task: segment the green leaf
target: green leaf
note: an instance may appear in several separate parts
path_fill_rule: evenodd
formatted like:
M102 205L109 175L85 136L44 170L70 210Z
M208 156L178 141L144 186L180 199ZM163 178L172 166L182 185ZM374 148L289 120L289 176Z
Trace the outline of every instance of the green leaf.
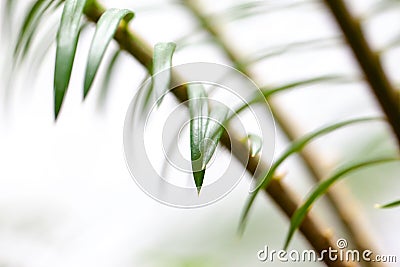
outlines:
M321 76L297 81L282 85L274 88L270 88L266 87L261 88L262 93L266 99L273 95L277 93L298 87L303 86L322 83L322 82L327 83L339 83L352 82L356 79L348 77L347 77L340 75L323 75L325 76Z
M202 152L204 153L202 168L206 169L206 166L211 159L218 145L218 143L224 131L224 127L223 125L227 117L228 113L228 109L221 104L212 108L207 121L207 126L205 136L203 142L202 140L203 148Z
M29 74L30 79L32 79L32 81L35 81L37 74L41 67L44 62L44 60L48 54L51 50L51 48L54 44L55 43L58 26L59 25L51 25L51 26L41 37L39 42L32 47L32 54L33 56L29 59L28 64L29 69L31 70Z
M3 30L6 30L8 34L10 30L10 26L12 25L12 17L13 19L16 4L17 4L15 0L6 0L5 2L4 0L3 11L3 21L2 19L3 27L4 27Z
M193 177L199 194L204 180L206 165L209 162L213 155L224 130L223 124L227 118L228 112L227 108L221 105L214 107L209 111L209 107L207 95L202 85L198 84L192 84L188 86L189 105L190 115L190 143L192 167Z
M255 2L250 2L236 5L224 10L223 14L219 14L219 16L223 16L228 18L231 20L237 20L256 15L256 14L265 13L271 9L272 9L270 5L269 6L266 2L260 1L253 1Z
M212 17L226 17L230 20L234 21L235 20L239 20L258 15L264 15L271 12L276 11L294 8L305 5L310 3L307 1L301 1L293 3L286 3L278 5L272 5L265 1L254 1L240 4L231 7L227 9L221 14L216 14Z
M265 50L258 53L258 55L243 62L240 63L244 65L249 65L269 58L281 55L288 52L303 51L311 49L315 50L318 49L323 49L336 46L341 42L341 39L337 37L333 37L327 38L326 37L322 38L309 40L290 43L285 45L281 45L274 48L269 48Z
M197 84L193 84L188 86L189 107L191 120L190 123L190 140L191 158L193 175L195 183L199 193L204 179L205 171L202 167L203 161L201 150L201 143L204 138L207 127L208 107L207 96L205 91L202 85Z
M95 34L93 38L89 52L88 60L86 70L84 85L84 98L86 97L90 89L99 67L107 48L113 37L122 19L124 19L127 23L134 17L134 13L126 9L113 9L115 8L105 11L97 23Z
M374 121L380 120L382 118L360 118L337 123L327 126L310 133L299 139L293 142L284 152L272 165L270 169L264 178L256 184L255 189L251 191L248 199L245 205L240 221L239 228L239 232L241 233L244 231L245 223L247 219L250 209L260 189L267 187L269 183L273 178L276 171L283 162L292 155L299 152L309 143L317 138L330 133L336 130L349 125L365 122Z
M381 1L376 1L369 10L368 10L363 14L361 15L359 19L362 21L364 21L368 19L372 19L373 17L381 14L390 10L398 8L398 4L400 4L400 1L398 0L383 0Z
M171 77L171 71L164 71L172 67L172 57L176 47L176 44L171 42L167 43L157 43L154 47L153 61L152 76L152 87L150 91L155 92L155 95L158 105L160 105L162 100L165 93L169 88Z
M263 144L261 137L257 135L251 134L249 134L246 139L249 145L250 149L250 156L253 157L257 155L261 151L262 147L262 142Z
M236 109L235 113L238 113L246 109L250 105L262 102L274 95L282 92L304 86L323 83L340 83L351 82L355 80L354 78L347 77L340 75L324 75L319 77L303 79L301 80L292 82L275 87L269 87L271 86L261 88L262 96L260 93L256 93L253 98L247 101L243 105Z
M109 86L110 88L110 83L115 66L118 61L118 59L121 54L121 50L118 49L114 54L111 59L109 63L105 74L103 79L101 88L100 92L100 96L98 101L98 105L101 107L103 106L108 94Z
M287 249L296 229L300 226L303 220L311 208L314 202L320 197L327 192L330 187L336 182L340 179L345 177L345 175L356 170L373 165L391 162L400 160L398 158L378 158L380 159L369 160L367 161L350 164L337 170L332 176L325 180L321 182L313 189L308 197L300 207L296 210L291 219L290 228L285 242L284 249Z
M56 57L54 81L54 110L55 118L56 120L62 105L64 97L69 85L73 64L79 37L81 20L82 20L83 10L87 0L66 0L64 6L60 25L57 36L57 42Z
M26 55L29 50L32 39L39 24L43 18L45 13L52 5L54 2L56 7L61 2L50 0L40 0L33 3L31 7L29 8L22 25L20 30L14 50L14 57L16 61L20 55L22 60Z
M12 12L14 9L14 5L15 7L16 1L14 0L6 0L5 5L5 12Z
M390 208L394 208L400 206L400 200L396 200L398 201L394 201L386 204L380 205L382 204L378 204L374 207L382 209Z

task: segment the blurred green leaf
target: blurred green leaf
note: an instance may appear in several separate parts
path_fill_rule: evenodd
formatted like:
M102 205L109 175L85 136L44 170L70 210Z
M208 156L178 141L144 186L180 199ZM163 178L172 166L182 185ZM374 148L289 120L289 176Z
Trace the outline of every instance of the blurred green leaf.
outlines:
M188 86L189 105L190 115L190 144L193 176L199 194L203 183L207 163L209 162L213 155L224 130L223 125L227 117L228 111L224 106L217 106L209 111L209 107L207 95L202 85L198 84L192 84Z
M382 118L360 118L337 123L327 126L310 133L295 141L294 141L272 165L270 169L266 175L255 187L250 194L245 206L240 220L239 229L240 234L244 231L245 223L249 213L251 207L254 202L256 196L260 189L267 187L269 183L273 178L276 171L283 162L292 155L299 152L309 143L317 138L330 133L336 130L349 125L365 122L380 120Z
M289 89L293 89L297 87L310 85L322 83L329 83L334 84L339 83L354 82L355 80L354 78L346 77L342 75L325 75L321 76L297 81L288 83L278 87L272 88L265 87L261 88L262 93L266 99L273 95L280 92L285 91Z
M45 61L44 60L51 50L52 45L54 45L56 38L57 30L59 25L55 24L56 25L51 25L47 30L41 37L38 43L33 46L32 49L32 58L29 58L29 63L28 61L30 71L29 76L32 80L33 81L36 79L38 71L39 71L42 65Z
M100 96L98 102L99 107L103 106L108 94L108 93L113 72L119 57L121 54L121 50L117 49L108 64L107 69L103 78L103 79L100 92Z
M298 228L309 211L315 201L324 194L325 194L332 185L340 179L345 177L345 175L353 171L373 165L391 162L400 160L397 158L393 158L382 158L355 163L353 163L338 169L334 174L327 179L319 183L312 191L309 196L300 207L296 210L291 219L290 228L285 242L284 249L287 249L296 229Z
M400 46L400 34L397 35L386 45L381 49L381 52L387 52L389 50L397 47Z
M10 27L12 24L12 16L13 18L16 2L15 0L6 0L5 2L4 0L3 11L3 21L2 19L3 26L2 24L3 28L2 30L5 30L8 34L10 31Z
M313 51L317 49L323 49L331 47L335 47L343 41L338 37L334 37L328 38L324 37L324 38L315 39L303 41L295 42L284 45L280 45L274 48L268 48L263 51L258 52L254 57L248 59L243 62L240 62L240 64L245 65L249 65L269 58L281 55L288 52L303 51L312 49Z
M250 149L250 153L251 157L253 157L255 156L261 151L263 142L262 141L261 137L257 135L251 134L249 134L246 139L249 145Z
M202 31L202 27L198 26L196 26L196 27L192 29L187 33L176 39L175 42L177 46L175 51L181 50L187 47L197 45L203 45L209 42L212 42L212 38L211 38Z
M397 7L398 9L400 2L399 0L382 0L380 1L376 1L368 11L367 9L367 12L361 16L360 15L360 20L372 19L370 18L381 14L387 11Z
M229 19L234 20L242 19L247 17L262 13L266 13L267 10L268 12L268 8L272 8L264 1L255 1L253 2L242 3L226 9L222 15L229 18Z
M381 205L379 204L376 205L376 208L384 209L389 208L394 208L400 206L400 200L396 200L398 201L394 201L386 204Z
M69 85L73 64L79 37L81 20L82 20L83 10L87 0L66 0L64 6L60 25L57 36L57 44L54 81L54 113L56 120L62 105L64 97Z
M61 1L47 0L48 1L42 0L38 0L40 1L35 1L32 5L28 10L24 20L21 27L14 50L14 58L16 62L20 56L21 60L25 57L30 48L30 46L33 37L37 29L39 24L44 17L45 12L51 8L54 3L56 8Z
M155 92L155 96L157 101L157 104L160 105L164 95L169 88L171 77L171 71L167 69L172 67L172 57L176 47L176 43L169 42L167 43L157 43L154 47L153 61L152 76L153 74L152 81L152 92Z
M84 97L85 99L90 89L99 67L107 48L113 37L122 19L127 23L134 17L134 13L126 9L113 9L106 10L100 18L96 26L96 30L90 47L85 77L84 86Z
M213 14L212 16L213 18L224 17L231 21L235 21L252 17L259 15L264 15L276 11L300 7L306 4L310 4L314 1L299 1L292 3L276 4L272 5L271 2L263 1L253 1L249 2L241 3L224 10L221 14Z
M14 6L16 2L15 0L6 0L5 5L5 12L7 12L7 13L12 11L14 8Z
M264 101L273 95L278 93L303 86L324 83L343 83L352 82L356 80L353 78L347 77L340 75L326 75L313 78L305 79L281 85L282 86L272 87L268 86L261 88L262 96L257 92L253 97L244 104L238 108L236 110L234 114L238 113L246 109L250 105L255 104L261 102L266 102Z

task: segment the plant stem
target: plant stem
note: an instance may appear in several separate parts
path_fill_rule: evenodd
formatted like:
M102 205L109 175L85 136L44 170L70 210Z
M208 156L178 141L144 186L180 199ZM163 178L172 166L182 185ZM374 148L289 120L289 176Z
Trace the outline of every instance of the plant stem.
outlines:
M151 71L152 59L152 49L142 38L132 31L124 27L119 27L114 37L122 49L126 51L134 57L147 69ZM308 215L300 226L300 230L316 252L320 253L331 248L335 249L336 245L328 234L322 230L323 228L320 223L315 220L311 215ZM289 218L299 205L297 198L280 179L275 178L265 190L272 199ZM105 10L98 2L93 1L85 8L85 16L92 22L96 23ZM230 150L232 141L239 146L244 145L239 138L230 133L228 139L225 134L221 140L222 144ZM247 160L246 169L253 174L256 170L258 164L266 165L256 157L252 157ZM351 262L333 261L325 254L324 261L327 266L337 267L348 266L354 266ZM181 101L187 100L186 86L182 86L173 91L177 98ZM233 155L242 162L249 155L244 155L240 152L246 151L246 149L232 151Z
M346 6L343 0L323 0L329 9L334 17L349 45L359 65L365 76L371 90L375 96L387 118L400 148L400 105L397 101L396 93L384 71L380 61L379 55L372 50L364 35L359 21L354 18Z
M339 184L331 188L326 195L331 206L348 234L350 241L354 244L355 248L361 252L367 249L377 252L373 245L372 239L368 233L368 228L365 224L364 216L359 212L360 210L355 199L349 194L349 190L343 184ZM216 25L208 20L194 0L184 0L187 7L199 21L205 30L206 29L225 53L228 58L234 63L241 62L240 57L230 45L229 42L225 41ZM276 121L282 131L291 142L301 136L293 125L293 121L286 115L279 105L275 104L273 97L268 101ZM319 156L311 150L305 149L300 154L308 171L315 182L320 182L324 177L327 171L322 166L321 161ZM255 77L247 67L247 65L237 64L237 69L255 81ZM369 263L365 262L366 265L375 266L376 264L372 262Z

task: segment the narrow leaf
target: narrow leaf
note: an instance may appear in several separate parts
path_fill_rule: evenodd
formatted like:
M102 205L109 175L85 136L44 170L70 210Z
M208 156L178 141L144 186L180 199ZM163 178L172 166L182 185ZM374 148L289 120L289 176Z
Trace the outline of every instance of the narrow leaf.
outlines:
M241 63L245 65L249 65L260 61L269 58L281 55L288 52L303 51L311 49L315 50L316 49L323 49L336 46L341 42L340 38L336 37L332 37L328 38L325 37L323 38L309 40L290 43L285 45L281 45L274 48L269 48L264 51L259 52L254 58L250 58L250 59Z
M84 85L84 98L86 97L90 89L99 67L107 48L113 37L122 19L128 22L134 17L134 13L126 9L109 9L101 16L97 24L95 34L93 38L89 52L88 60L86 70Z
M27 37L20 56L22 61L23 60L24 60L30 50L33 39L35 36L36 32L40 25L38 24L40 23L46 19L48 19L49 18L45 15L54 14L57 9L64 2L60 0L51 0L52 2L51 4L45 11L38 20L36 24L36 25L33 26L33 29Z
M107 97L110 85L111 79L112 78L114 69L118 61L118 59L122 51L118 49L114 54L108 64L106 72L103 79L100 92L100 96L98 102L99 107L102 107Z
M199 194L203 182L205 173L205 169L202 168L203 158L201 151L202 142L204 138L207 127L208 108L207 97L206 93L202 85L196 84L192 84L188 86L189 105L190 117L191 118L190 125L190 145L191 153L192 169L196 187L197 187Z
M388 11L389 10L397 8L400 1L398 0L383 0L381 1L376 1L369 10L366 11L364 15L363 13L360 17L360 20L363 21L368 19L372 19L375 16L380 15L380 14Z
M193 176L199 194L203 183L206 168L208 163L211 159L218 145L220 139L224 131L223 125L227 119L228 113L228 109L224 106L222 104L213 106L210 110L206 92L201 84L192 84L188 86L189 105L190 115L190 145Z
M292 155L299 152L308 144L312 141L322 136L330 133L343 127L354 124L365 122L380 120L380 118L360 118L337 123L324 127L304 136L291 144L285 151L272 165L270 169L264 178L255 185L255 189L251 191L248 199L245 205L240 221L239 228L239 232L243 232L248 215L251 207L260 189L267 187L269 183L273 178L276 171L283 162Z
M325 76L321 76L313 78L305 79L293 82L291 82L287 84L273 88L269 88L267 87L261 88L262 93L266 99L273 95L280 92L299 87L304 86L322 83L330 83L335 84L349 82L354 82L355 80L354 78L346 77L339 75L323 75Z
M16 61L19 56L24 57L29 50L34 34L46 11L51 7L53 3L56 3L60 1L49 0L45 1L43 0L39 0L34 2L30 8L29 8L21 27L14 50L14 57Z
M166 70L172 67L172 57L176 47L175 43L170 42L168 43L158 43L154 46L153 63L152 76L153 74L152 87L152 91L154 92L158 105L160 105L164 94L169 88L171 77L171 72Z
M376 208L384 209L389 208L394 208L400 206L400 200L396 200L398 201L394 201L386 204L381 205L379 204L376 205Z
M36 79L38 71L39 71L46 57L51 50L51 48L54 44L55 43L58 26L59 25L52 25L46 32L45 34L41 36L40 41L33 47L32 48L32 53L33 57L29 60L28 65L29 63L29 67L32 71L29 74L33 82Z
M226 107L221 104L212 108L210 113L207 119L207 126L204 138L202 142L203 146L202 152L204 155L203 159L202 168L205 169L207 164L211 159L218 145L218 143L224 131L223 125L227 117L228 111Z
M265 102L265 100L276 94L293 89L303 86L324 83L343 83L355 81L355 79L350 77L346 77L341 75L323 75L325 76L320 76L313 78L309 78L287 83L279 86L274 87L268 86L261 88L262 96L258 93L251 99L247 101L243 105L236 109L235 113L238 113L246 109L250 105L255 104L261 102Z
M3 10L3 17L2 21L3 25L1 26L5 27L2 29L5 30L7 34L9 34L11 29L10 30L12 23L12 17L13 19L16 3L16 1L14 0L6 0L5 2L4 0L4 5L2 6Z
M271 12L276 11L294 8L305 5L310 3L307 1L301 1L293 3L287 3L280 5L272 5L264 1L255 1L236 5L226 10L221 14L212 15L215 17L226 17L233 21L236 20L244 19L249 17L253 17L257 15L264 15Z
M397 158L379 158L381 159L376 159L357 163L346 166L336 171L332 176L325 180L319 183L312 191L309 196L299 208L295 212L292 217L289 231L285 242L284 249L287 249L296 229L298 228L309 211L315 201L328 191L331 186L340 179L345 177L345 175L356 170L373 165L391 162L400 160Z
M63 102L63 100L69 84L78 41L80 25L86 0L66 0L64 6L60 25L57 36L57 44L54 83L54 109L55 119L57 119L60 110Z
M5 3L6 8L5 6L5 11L8 12L12 11L14 7L14 5L16 1L12 0L6 0L6 5Z

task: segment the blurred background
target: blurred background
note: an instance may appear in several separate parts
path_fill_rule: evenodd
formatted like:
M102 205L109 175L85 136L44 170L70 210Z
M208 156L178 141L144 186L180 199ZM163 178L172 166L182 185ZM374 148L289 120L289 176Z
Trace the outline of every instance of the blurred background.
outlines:
M17 1L11 23L1 22L0 123L0 267L38 266L197 266L261 266L266 264L258 261L256 253L266 245L273 249L281 249L289 226L288 221L265 194L258 197L243 237L238 237L236 232L241 212L248 194L249 180L244 177L240 183L227 197L212 205L198 209L186 210L165 206L148 197L133 181L126 167L123 153L122 134L124 119L129 104L146 73L140 64L124 53L118 60L107 96L103 99L100 90L106 64L103 64L91 94L86 101L82 103L82 83L87 53L95 27L91 23L82 31L71 82L60 117L55 124L53 117L53 80L55 45L47 37L49 32L55 36L60 13L50 17L34 39L27 63L14 72L11 66L12 46L30 1ZM197 3L221 30L224 39L245 59L255 58L266 51L277 54L254 62L250 68L260 85L276 85L325 74L343 74L357 78L360 74L350 52L340 39L338 30L329 13L319 1L271 0L260 2L252 9L234 0L207 1ZM178 41L178 50L174 56L173 64L202 61L232 65L221 49L198 26L198 22L182 3L157 0L143 1L101 1L108 7L121 7L133 10L136 15L130 26L152 45L158 42ZM357 80L344 84L316 84L280 94L275 100L301 134L326 124L354 117L382 114L364 82ZM381 253L400 257L399 235L400 215L397 209L379 210L374 208L374 203L386 203L399 197L400 188L398 163L366 169L353 174L344 181L359 203L359 208ZM384 123L372 123L349 127L331 134L313 143L310 147L318 152L322 163L330 169L345 161L363 157L396 154L396 146L389 129ZM395 85L400 83L400 48L397 44L400 32L400 5L398 1L354 0L347 2L355 14L361 17L368 39L374 48L382 52L384 67ZM299 158L293 157L280 168L286 173L285 182L303 198L313 185ZM320 215L338 238L345 235L332 218L323 197L312 211ZM285 48L289 44L318 39L329 40L328 44L291 49ZM309 247L300 234L296 234L290 249L304 249ZM278 131L277 154L289 144ZM110 60L118 45L113 42L106 55L106 61ZM323 265L319 263L296 263L297 266ZM180 41L186 35L185 46L179 47ZM286 264L275 262L269 266Z

